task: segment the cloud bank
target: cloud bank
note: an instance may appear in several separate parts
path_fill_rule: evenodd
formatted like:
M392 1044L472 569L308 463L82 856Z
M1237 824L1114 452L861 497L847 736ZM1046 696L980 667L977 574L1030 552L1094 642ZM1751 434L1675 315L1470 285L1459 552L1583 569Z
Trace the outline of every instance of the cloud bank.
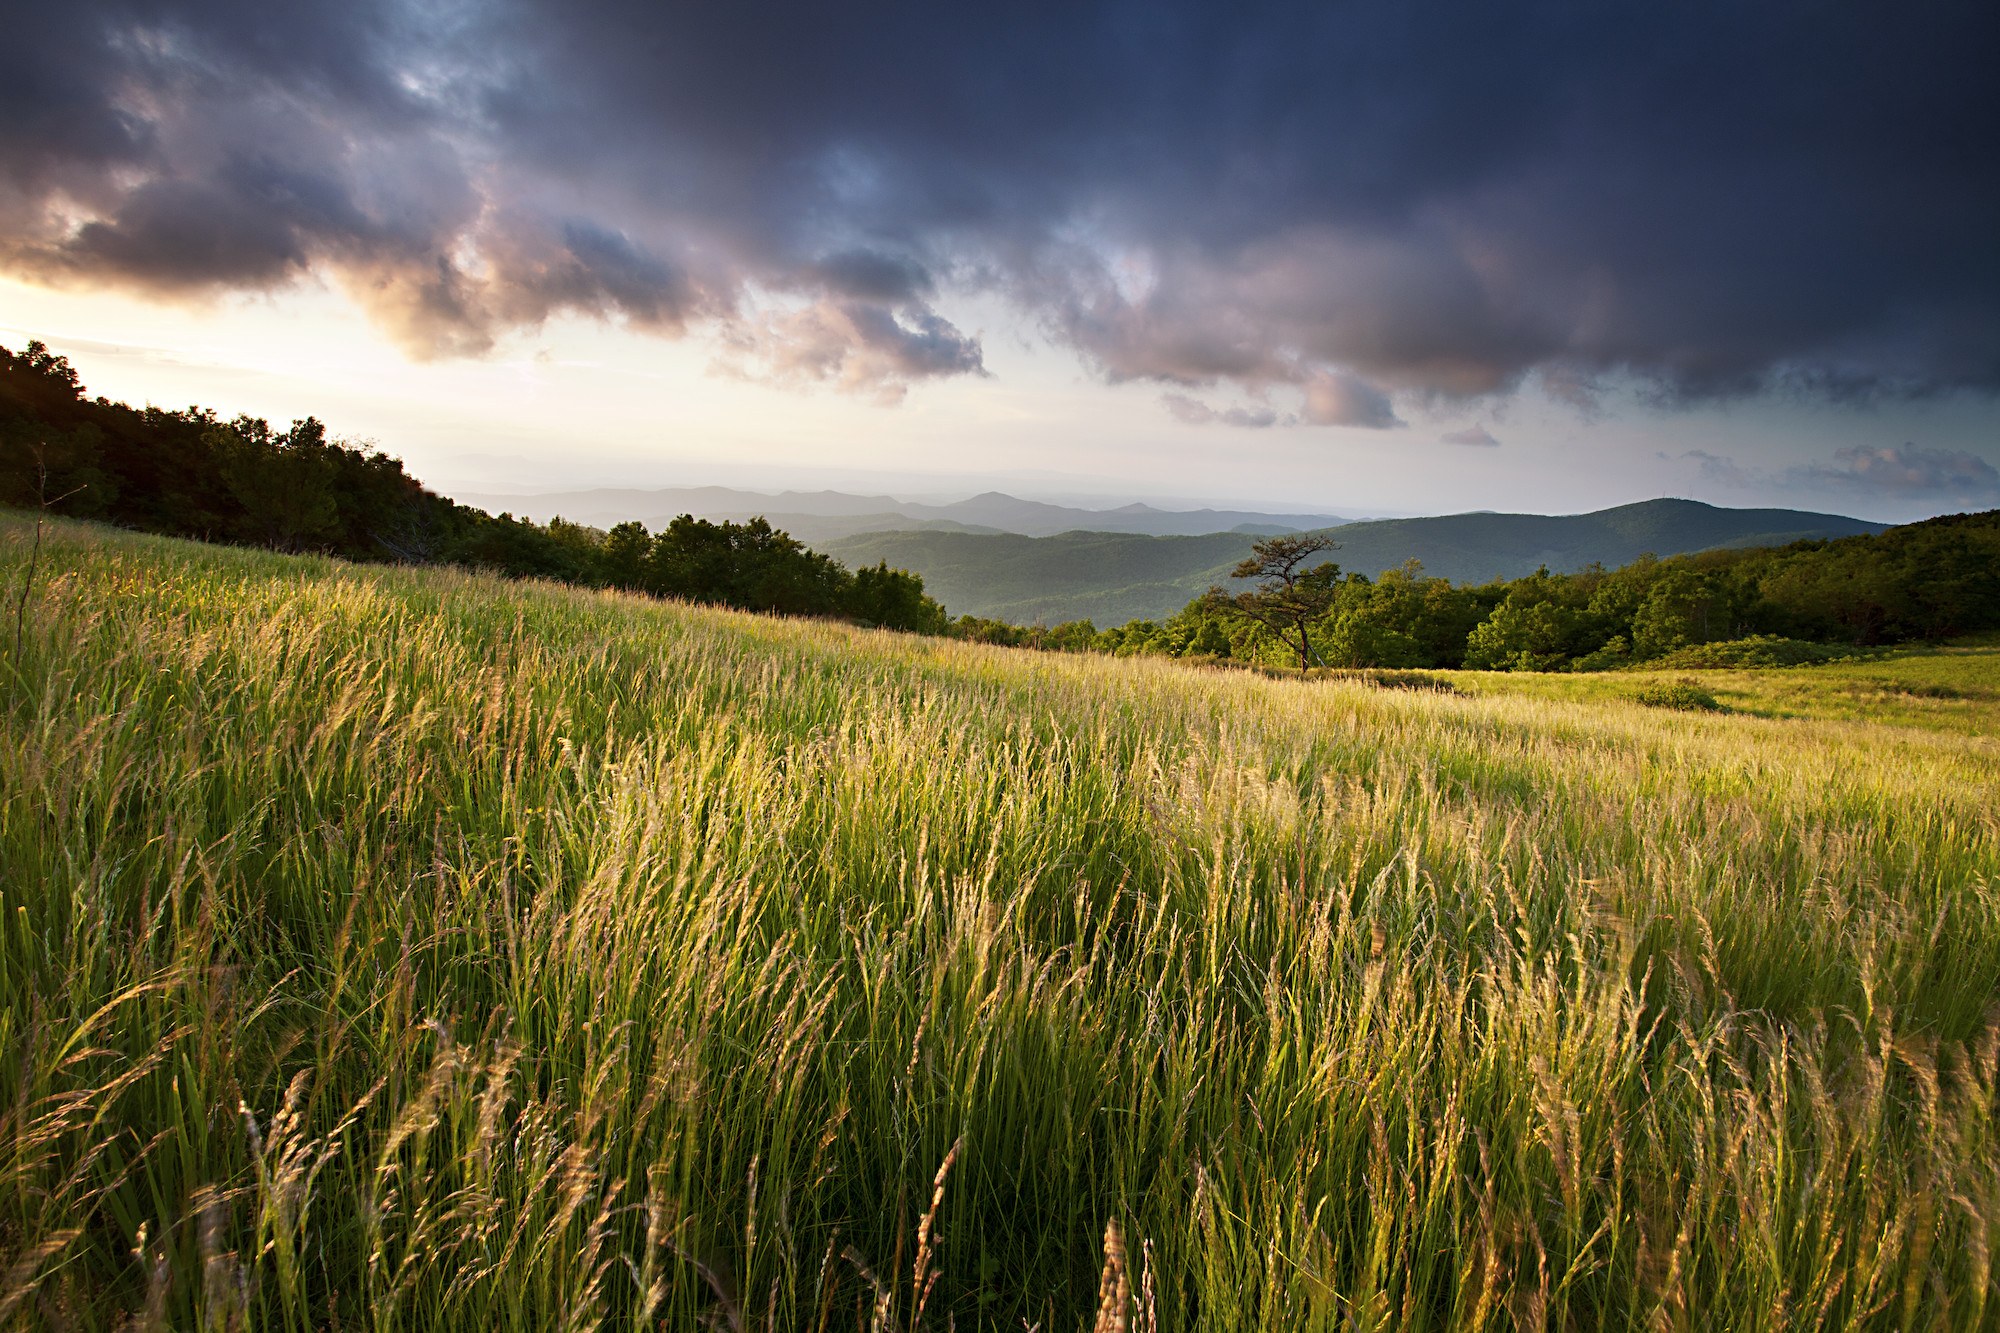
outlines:
M1688 450L1679 457L1694 463L1702 480L1738 488L1775 487L1790 491L1806 490L1894 500L1912 500L1930 503L1990 504L2000 500L2000 470L1971 452L1921 447L1907 442L1899 446L1854 447L1838 450L1825 460L1772 473L1705 450Z
M1909 443L1900 446L1848 448L1836 452L1832 462L1808 469L1808 479L1825 484L1879 493L1927 497L1937 495L2000 498L2000 470L1969 452L1921 448Z
M582 315L669 337L702 330L729 371L895 399L909 383L984 372L980 342L939 312L946 296L980 293L1006 300L1108 380L1156 382L1183 419L1391 428L1409 406L1509 392L1530 378L1580 405L1607 379L1634 378L1665 405L1774 391L1845 400L2000 389L2000 86L1988 69L2000 18L1986 5L1923 6L1888 15L1801 3L1466 8L1436 0L1327 6L1098 3L854 10L792 2L686 7L617 0L359 0L339 6L263 5L244 0L91 0L16 26L0 59L0 268L17 276L185 298L322 281L346 291L413 356L471 356L557 315ZM1206 388L1243 391L1272 409L1205 407Z

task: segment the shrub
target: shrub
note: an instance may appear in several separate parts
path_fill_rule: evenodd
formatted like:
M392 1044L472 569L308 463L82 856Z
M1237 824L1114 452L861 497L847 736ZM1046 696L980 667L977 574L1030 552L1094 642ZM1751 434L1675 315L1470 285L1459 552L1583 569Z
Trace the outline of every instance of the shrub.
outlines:
M1448 678L1433 673L1417 670L1377 669L1351 669L1327 672L1327 678L1351 680L1383 688L1428 691L1449 694L1460 693L1458 687Z
M1655 683L1642 688L1636 696L1638 702L1650 706L1693 711L1725 712L1724 707L1710 690L1693 679L1682 678L1674 681Z
M1631 645L1623 635L1615 635L1601 647L1573 662L1571 669L1578 672L1590 672L1616 670L1630 665L1632 658Z
M1685 646L1647 664L1653 667L1669 669L1707 669L1791 667L1857 660L1870 654L1851 645L1816 643L1774 635L1757 635L1744 638Z
M1899 692L1910 697L1949 700L1959 700L1967 697L1966 692L1954 686L1938 683L1912 683L1898 686Z

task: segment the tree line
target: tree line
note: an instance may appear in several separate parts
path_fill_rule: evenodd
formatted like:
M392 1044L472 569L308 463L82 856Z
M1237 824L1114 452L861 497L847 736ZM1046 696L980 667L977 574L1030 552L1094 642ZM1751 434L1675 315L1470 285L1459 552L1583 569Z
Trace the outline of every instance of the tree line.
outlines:
M33 507L42 497L65 496L60 512L165 534L373 561L457 565L779 614L837 617L871 625L1042 650L1154 655L1292 668L1449 668L1591 671L1638 665L1780 665L1823 658L1847 649L2000 629L2000 511L1945 516L1867 536L1700 553L1464 586L1426 575L1416 561L1374 577L1340 571L1328 533L1267 537L1232 573L1238 590L1212 589L1171 617L1100 629L1088 620L1026 627L967 615L950 621L917 575L881 565L851 571L760 519L718 523L682 515L657 534L634 522L602 530L556 518L545 524L465 506L427 490L391 456L335 439L311 416L280 431L261 419L130 406L87 396L70 362L34 341L18 355L0 346L0 503Z
M1544 569L1525 577L1464 586L1426 575L1416 560L1372 579L1317 557L1338 548L1328 534L1296 534L1262 540L1232 574L1252 586L1235 592L1214 588L1165 621L1142 619L1100 630L1088 620L1028 628L965 615L952 624L959 637L1051 650L1154 655L1300 668L1413 668L1588 671L1643 665L1786 665L1825 659L1856 648L2000 630L2000 510L1939 517L1870 536L1802 541L1778 548L1722 549L1559 575Z
M296 552L318 552L357 561L455 565L779 614L832 617L903 630L942 634L947 616L916 575L881 565L851 571L759 519L718 523L681 516L656 535L634 522L605 531L556 518L545 524L460 504L426 489L392 456L330 437L323 423L309 416L281 430L248 415L225 420L210 409L137 409L86 393L76 368L37 340L18 353L0 346L0 503L29 507L62 495L59 512L168 535Z

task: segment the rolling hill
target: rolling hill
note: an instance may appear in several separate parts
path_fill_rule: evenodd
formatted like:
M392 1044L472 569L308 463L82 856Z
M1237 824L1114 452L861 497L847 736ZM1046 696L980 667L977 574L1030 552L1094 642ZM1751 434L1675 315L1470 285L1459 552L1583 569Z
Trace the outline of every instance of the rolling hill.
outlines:
M758 515L814 546L862 533L890 531L927 531L1048 536L1081 530L1167 536L1183 536L1235 531L1259 535L1324 528L1351 521L1329 513L1278 513L1219 509L1169 510L1138 502L1100 510L1025 499L994 491L943 504L826 490L767 493L715 486L655 490L601 489L526 495L459 493L458 501L543 522L557 516L601 527L636 520L657 531L683 512L713 520L744 520Z
M1079 531L1045 537L932 531L871 533L827 541L823 549L851 566L886 561L922 575L928 591L953 611L1025 623L1091 619L1102 625L1170 615L1214 583L1222 583L1256 538L1241 532L1178 537ZM1759 546L1878 532L1887 526L1842 516L1782 509L1724 509L1685 499L1660 499L1571 516L1487 513L1357 522L1339 526L1336 559L1343 568L1372 576L1417 558L1428 573L1465 583L1522 576L1541 566L1566 573L1597 562L1613 568L1649 552L1662 556L1726 546Z

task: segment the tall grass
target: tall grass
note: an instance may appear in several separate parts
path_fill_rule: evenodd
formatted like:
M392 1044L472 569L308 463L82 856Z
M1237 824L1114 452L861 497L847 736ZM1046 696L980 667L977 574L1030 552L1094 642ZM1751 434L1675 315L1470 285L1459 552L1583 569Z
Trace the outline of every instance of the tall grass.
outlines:
M63 526L53 529L22 652L5 665L0 830L0 1317L21 1326L248 1328L1218 1329L1992 1327L2000 1190L2000 779L1989 740L1937 731L1263 679L1154 662L1022 653L432 572L358 569ZM7 573L26 562L23 524L5 527Z

